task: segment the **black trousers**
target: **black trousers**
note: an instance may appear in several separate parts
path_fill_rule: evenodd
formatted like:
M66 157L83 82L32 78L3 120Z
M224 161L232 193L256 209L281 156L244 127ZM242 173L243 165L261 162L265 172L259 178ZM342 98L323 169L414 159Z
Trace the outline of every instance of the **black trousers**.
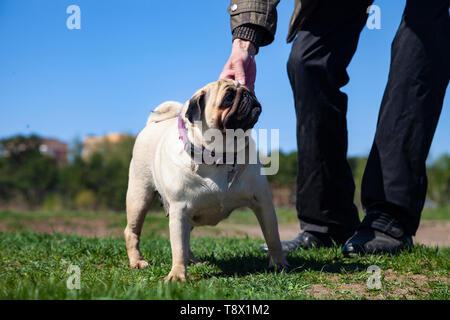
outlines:
M354 200L355 187L351 170L347 162L347 126L346 121L347 95L339 90L350 80L346 70L357 47L359 36L367 20L367 8L373 1L351 0L347 1L323 1L310 20L298 33L287 64L288 73L294 95L297 121L298 162L297 185L297 210L302 229L345 236L351 235L360 223ZM449 0L408 0L399 28L392 44L390 71L380 110L375 137L363 178L362 201L365 210L377 209L390 213L402 224L407 234L414 235L418 227L427 189L427 180L425 163L440 114L450 73L450 39ZM369 74L366 81L370 82Z

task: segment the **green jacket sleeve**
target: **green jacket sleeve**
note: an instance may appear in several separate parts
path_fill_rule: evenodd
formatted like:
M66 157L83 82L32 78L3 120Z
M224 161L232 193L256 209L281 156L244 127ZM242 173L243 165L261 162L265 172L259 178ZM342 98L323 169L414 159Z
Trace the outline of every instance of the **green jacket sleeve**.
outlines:
M273 41L276 30L277 16L276 6L277 6L280 0L231 0L228 9L230 16L230 22L233 38L240 38L254 42L257 47L269 45Z

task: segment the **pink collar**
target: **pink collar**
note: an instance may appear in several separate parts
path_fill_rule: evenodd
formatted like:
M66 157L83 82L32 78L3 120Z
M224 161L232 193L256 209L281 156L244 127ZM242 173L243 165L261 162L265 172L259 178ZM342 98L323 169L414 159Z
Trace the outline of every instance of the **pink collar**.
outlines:
M201 163L208 164L215 164L217 165L222 164L226 164L227 157L233 157L233 166L237 165L236 164L237 156L237 152L231 153L224 153L216 155L214 151L210 151L203 146L199 147L196 146L192 143L189 140L185 123L180 114L178 117L178 127L179 139L184 143L184 149L194 160L201 159Z

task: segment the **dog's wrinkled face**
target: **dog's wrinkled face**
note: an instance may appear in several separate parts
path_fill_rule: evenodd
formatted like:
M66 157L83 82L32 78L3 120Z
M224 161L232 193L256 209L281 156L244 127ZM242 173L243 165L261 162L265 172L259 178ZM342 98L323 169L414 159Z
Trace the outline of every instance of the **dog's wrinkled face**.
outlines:
M195 93L188 103L185 115L190 122L201 121L205 123L207 127L217 129L223 132L227 129L242 129L245 131L252 128L256 123L261 112L261 106L252 92L246 87L241 85L236 81L228 79L222 79L207 85Z

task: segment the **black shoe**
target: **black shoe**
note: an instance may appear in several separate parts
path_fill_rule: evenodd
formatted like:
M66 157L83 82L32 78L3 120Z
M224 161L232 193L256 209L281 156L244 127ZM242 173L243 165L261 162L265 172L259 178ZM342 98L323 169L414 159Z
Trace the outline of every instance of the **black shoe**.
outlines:
M412 237L405 234L400 224L391 216L385 213L378 211L372 211L368 213L355 233L345 244L342 249L343 255L346 257L353 257L366 254L372 254L395 253L403 249L410 248L413 246Z
M333 242L337 242L339 244L334 238L327 234L315 232L303 231L294 239L285 241L281 241L282 249L283 252L288 253L293 251L299 248L307 249L325 247L329 247L333 246ZM266 252L268 251L268 247L265 243L258 248Z

